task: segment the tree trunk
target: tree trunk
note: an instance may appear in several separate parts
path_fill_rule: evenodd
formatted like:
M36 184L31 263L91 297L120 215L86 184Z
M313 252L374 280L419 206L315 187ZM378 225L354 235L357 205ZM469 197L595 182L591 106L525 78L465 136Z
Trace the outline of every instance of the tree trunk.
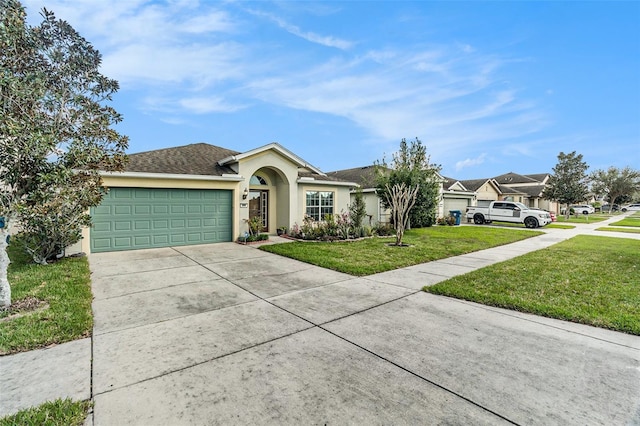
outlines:
M9 234L8 227L0 228L0 307L7 307L11 305L11 289L7 277L10 261L7 251L8 244L6 240Z

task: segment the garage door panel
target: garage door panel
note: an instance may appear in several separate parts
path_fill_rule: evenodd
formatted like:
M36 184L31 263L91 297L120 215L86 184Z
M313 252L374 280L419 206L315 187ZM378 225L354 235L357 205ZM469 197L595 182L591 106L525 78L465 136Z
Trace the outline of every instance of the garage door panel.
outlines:
M130 231L133 224L129 221L116 221L114 224L114 231Z
M464 213L466 208L469 204L470 200L465 198L444 198L444 214L445 216L449 215L449 210L459 210Z
M93 225L91 232L91 250L95 252L171 246L178 245L231 241L231 211L231 190L188 190L172 189L112 188L100 206L92 209Z
M132 212L132 206L128 205L115 205L113 212L115 216L119 215L130 216Z
M171 227L171 229L184 228L185 228L185 223L186 223L184 219L172 219L170 223Z

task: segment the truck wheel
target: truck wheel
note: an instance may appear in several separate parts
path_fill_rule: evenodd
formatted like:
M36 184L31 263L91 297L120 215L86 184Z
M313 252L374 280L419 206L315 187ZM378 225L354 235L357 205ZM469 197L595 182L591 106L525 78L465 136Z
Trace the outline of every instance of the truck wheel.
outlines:
M481 225L479 224L484 224L485 220L484 221L484 216L481 214L475 214L473 218L475 224Z
M527 217L526 219L525 217L524 223L527 228L537 228L538 226L538 220L533 217Z

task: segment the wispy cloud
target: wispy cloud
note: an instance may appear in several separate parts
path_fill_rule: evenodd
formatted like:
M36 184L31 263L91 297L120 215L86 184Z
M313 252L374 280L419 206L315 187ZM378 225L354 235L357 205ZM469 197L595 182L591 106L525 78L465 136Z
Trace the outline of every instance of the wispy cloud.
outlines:
M178 100L178 104L182 107L196 114L205 114L214 112L231 113L243 108L245 107L241 105L228 104L222 97L196 97L192 98L186 98Z
M290 23L296 19L245 8L234 3L185 1L155 2L140 0L117 2L105 0L85 1L49 0L47 6L66 19L103 52L103 73L120 81L124 89L141 93L139 108L164 114L182 123L181 115L235 112L257 103L342 117L358 126L372 143L382 145L408 137L419 136L427 145L431 154L441 162L451 161L463 168L487 158L477 148L498 141L511 143L503 151L505 155L533 155L516 141L549 125L545 113L506 80L501 72L514 60L483 52L480 47L457 41L443 43L361 44L329 34L308 30L309 22L300 18L301 26ZM253 29L274 25L288 33L314 44L333 48L315 50L312 54L304 49L287 49L285 41L272 42L251 36ZM25 0L33 13L44 0ZM461 151L470 157L460 163Z
M470 167L484 163L486 157L486 153L481 153L478 157L474 158L468 158L464 160L456 162L455 166L455 170L458 171L462 170L462 169Z
M332 36L322 35L309 31L304 31L299 27L290 23L283 19L272 14L256 10L249 10L249 13L261 17L266 18L275 23L281 28L289 33L313 43L319 44L324 46L336 48L344 50L350 49L355 43Z

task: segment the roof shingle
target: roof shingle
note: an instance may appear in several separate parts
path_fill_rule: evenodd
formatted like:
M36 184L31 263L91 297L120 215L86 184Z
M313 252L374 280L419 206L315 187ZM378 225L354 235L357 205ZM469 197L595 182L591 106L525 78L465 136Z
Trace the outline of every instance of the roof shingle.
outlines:
M218 161L222 159L239 153L235 151L220 147L204 143L197 143L188 145L137 153L129 155L129 162L126 168L127 172L136 172L178 174L204 175L221 176L224 174L236 174L231 168L219 166Z

